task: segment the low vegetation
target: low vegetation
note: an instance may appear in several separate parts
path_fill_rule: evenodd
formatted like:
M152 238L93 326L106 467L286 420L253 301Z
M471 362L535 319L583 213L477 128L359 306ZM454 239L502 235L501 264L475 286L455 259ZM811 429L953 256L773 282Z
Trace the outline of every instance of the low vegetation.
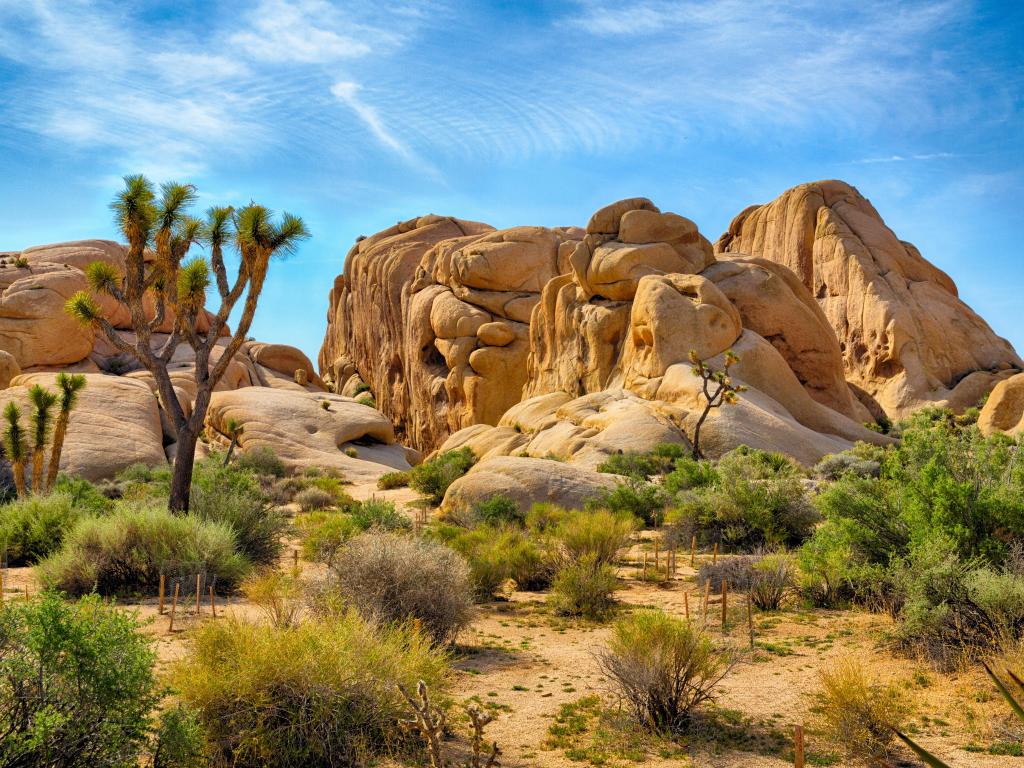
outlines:
M412 468L409 472L409 486L424 495L431 504L436 505L440 504L449 486L456 480L466 474L476 461L476 457L469 447L459 449L441 454Z

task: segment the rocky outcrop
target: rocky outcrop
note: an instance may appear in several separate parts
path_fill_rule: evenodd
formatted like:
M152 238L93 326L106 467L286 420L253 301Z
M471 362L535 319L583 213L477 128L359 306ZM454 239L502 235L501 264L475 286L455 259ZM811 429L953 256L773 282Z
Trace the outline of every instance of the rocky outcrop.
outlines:
M768 204L749 207L737 215L714 248L720 258L759 257L788 267L813 295L839 339L845 378L858 398L876 417L901 418L922 405L947 406L959 411L974 404L1000 380L1021 369L1023 363L1011 347L958 297L956 286L948 275L924 259L914 246L898 239L871 205L855 188L841 181L824 181L796 186ZM819 400L835 407L827 397Z
M988 436L1001 432L1014 436L1024 433L1024 372L999 382L992 391L981 411L978 420L978 426L983 435Z
M743 360L733 373L751 388L741 408L713 411L704 428L704 449L712 456L744 443L786 450L808 463L860 440L886 441L858 423L870 417L846 387L839 342L813 297L789 269L757 258L716 259L712 247L688 218L660 211L650 200L637 198L616 202L596 212L585 229L524 227L462 234L438 240L438 217L407 221L404 229L358 242L331 296L331 316L320 364L335 389L358 374L415 447L427 451L470 445L479 456L557 457L576 467L592 469L616 450L648 448L659 442L688 442L703 406L699 383L691 374L690 350L721 369L727 349L735 349ZM380 285L399 257L406 258L401 286ZM372 347L362 336L385 327L385 336Z
M517 503L524 514L536 502L545 501L570 509L582 509L587 501L614 487L621 478L547 459L501 456L480 461L465 475L452 483L445 495L442 505L443 511L453 511L470 508L476 503L500 494L508 497Z
M159 464L175 456L175 433L158 400L154 378L131 356L120 353L104 336L82 327L63 310L66 299L87 287L84 270L93 261L103 261L123 270L125 248L111 241L89 240L30 248L20 253L0 254L0 407L12 399L26 404L28 387L37 382L54 389L55 370L86 372L88 381L71 419L61 463L62 470L93 479L107 477L134 463ZM210 408L207 433L215 443L223 436L223 418L235 418L246 428L240 451L249 446L269 446L279 453L287 466L297 468L314 465L331 466L344 472L349 480L373 479L392 468L407 468L406 451L395 443L391 422L371 408L325 392L326 388L309 358L297 348L288 345L245 342L216 387L215 406ZM177 397L188 415L195 397L194 351L185 343L177 348L168 366ZM109 321L130 344L137 343L126 310L112 302L98 297ZM164 345L173 320L169 319L152 337L154 348ZM211 351L211 364L217 363L227 342L226 338ZM204 330L208 315L204 314L199 327ZM30 410L22 408L26 425ZM327 411L319 404L328 401Z

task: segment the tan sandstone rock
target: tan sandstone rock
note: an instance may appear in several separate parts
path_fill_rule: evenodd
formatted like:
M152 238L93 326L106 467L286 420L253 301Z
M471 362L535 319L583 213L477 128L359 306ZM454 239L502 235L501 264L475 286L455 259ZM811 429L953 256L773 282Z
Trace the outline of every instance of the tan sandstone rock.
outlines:
M993 388L989 397L982 409L978 421L979 430L986 436L1001 432L1014 436L1024 433L1024 372L1001 381Z

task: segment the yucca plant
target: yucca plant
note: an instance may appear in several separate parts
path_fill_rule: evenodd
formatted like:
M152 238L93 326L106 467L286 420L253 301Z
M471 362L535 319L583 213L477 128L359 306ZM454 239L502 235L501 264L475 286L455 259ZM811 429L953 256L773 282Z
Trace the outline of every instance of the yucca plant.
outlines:
M4 435L4 446L8 459L12 466L16 490L18 497L26 496L25 471L25 464L28 450L27 446L26 435L21 423L21 412L16 402L12 401L5 406L3 414L6 424Z
M985 670L1018 719L1024 722L1024 705L1008 688L993 671L987 663L983 663ZM909 737L897 729L896 736L902 741L930 768L953 768L949 764L941 760L919 745ZM1024 681L1015 673L1007 668L1006 674L1016 687L1024 694Z
M32 492L38 494L43 492L43 474L45 459L45 449L52 425L52 409L57 403L58 395L36 383L28 391L29 399L32 406L31 420L33 435L31 482Z
M177 448L169 497L169 508L180 513L188 510L195 451L213 391L247 337L272 258L290 254L309 234L301 218L285 213L277 222L270 210L253 202L238 210L228 207L209 208L204 221L187 214L199 196L193 185L166 182L157 192L143 175L125 176L124 187L111 205L117 226L127 243L123 274L117 268L99 263L91 264L85 271L91 291L80 291L69 299L65 309L80 322L101 331L118 352L134 357L154 378L158 396L174 432ZM167 368L179 344L188 344L194 351L195 398L188 413L178 399ZM130 344L106 319L94 294L106 295L129 310L136 342ZM240 300L243 304L235 329L215 360L210 360L213 348L226 332L228 318ZM207 293L210 288L221 304L200 330ZM237 251L241 261L236 276L229 276L223 251L230 248ZM198 243L209 246L209 258L188 257L191 246ZM153 335L169 320L174 330L158 345ZM156 254L152 262L146 259L147 248Z
M225 467L229 464L240 437L244 432L244 427L236 420L232 418L228 418L225 423L225 433L230 439L229 445L223 463Z
M46 482L46 490L52 490L57 477L62 451L71 413L77 401L79 391L86 386L86 377L81 374L69 374L62 372L56 376L56 383L60 391L59 396L60 409L55 424L49 464Z

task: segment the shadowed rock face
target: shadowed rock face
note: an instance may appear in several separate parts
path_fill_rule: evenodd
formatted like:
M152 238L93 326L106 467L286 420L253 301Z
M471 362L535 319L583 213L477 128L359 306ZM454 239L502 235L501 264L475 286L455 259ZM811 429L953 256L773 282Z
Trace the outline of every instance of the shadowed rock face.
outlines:
M796 186L768 204L749 207L739 214L715 245L720 259L742 254L758 257L789 267L814 297L839 339L845 377L858 397L875 415L898 419L924 404L934 404L960 410L970 406L999 381L1021 368L1022 362L1009 344L958 298L956 287L950 277L924 259L914 246L898 239L871 205L855 188L841 181L823 181Z
M826 315L802 282L789 269L770 260L733 256L719 260L694 223L674 213L662 213L649 199L635 198L614 203L593 214L585 229L522 227L493 232L483 225L436 217L414 219L356 244L331 295L328 331L319 360L327 385L349 394L352 380L368 383L379 403L414 447L425 451L469 445L479 456L557 457L590 470L616 450L645 448L658 442L688 442L702 407L699 380L692 377L688 354L691 349L720 369L730 347L741 355L735 376L751 388L739 405L714 412L704 427L702 445L713 456L742 443L785 451L807 462L859 440L885 441L859 424L870 416L847 386L839 343Z

